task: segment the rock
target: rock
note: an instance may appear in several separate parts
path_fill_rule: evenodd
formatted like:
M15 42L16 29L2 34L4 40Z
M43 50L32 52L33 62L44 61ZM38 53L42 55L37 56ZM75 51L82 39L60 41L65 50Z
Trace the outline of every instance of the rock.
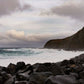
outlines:
M0 76L0 84L3 84L4 82L3 78L4 77Z
M77 65L76 67L76 65L72 65L71 67L70 65L71 71L72 72L78 73L82 71L83 71L83 67L81 65Z
M28 66L27 66L25 70L24 71L24 72L29 71L28 75L29 73L29 75L33 73L34 72L33 68L34 67L30 65Z
M2 78L3 84L5 82L12 77L11 75L5 72L1 72L0 74L1 76L1 80Z
M10 63L7 68L7 72L13 75L16 73L16 65L11 63Z
M67 60L65 60L61 62L61 66L67 66L69 63L69 61Z
M26 81L16 81L15 84L28 84L28 82Z
M70 73L71 76L74 76L78 81L79 77L79 74L75 73Z
M27 72L23 73L17 73L16 76L16 80L21 81L28 80L29 78L29 77L28 73L30 72Z
M24 73L29 71L29 74L33 73L33 65L32 67L29 63L29 65L25 65L27 66L23 69L18 71L18 73Z
M61 67L54 63L50 64L46 66L45 64L39 64L37 68L36 67L36 72L52 72L54 74L52 75L57 75L62 74L62 72Z
M15 84L15 77L12 77L3 84Z
M24 62L17 62L16 67L17 67L17 71L25 68L26 66Z
M71 59L69 60L69 64L73 65L74 64L75 66L75 61Z
M80 78L84 79L84 71L83 71L79 73Z
M80 84L84 84L84 79L81 79L79 80Z
M5 67L0 66L0 71L4 71L4 69Z
M56 76L52 76L48 78L45 82L45 84L80 84L75 78L74 76L68 75L58 75Z
M79 65L79 64L83 64L84 62L84 54L80 54L82 55L77 56L74 58L71 59L74 60L75 63Z
M69 68L65 68L64 71L65 74L69 75L71 71L71 69Z
M32 74L31 73L29 80L29 84L44 84L45 80L50 76L53 74L50 72L36 72Z

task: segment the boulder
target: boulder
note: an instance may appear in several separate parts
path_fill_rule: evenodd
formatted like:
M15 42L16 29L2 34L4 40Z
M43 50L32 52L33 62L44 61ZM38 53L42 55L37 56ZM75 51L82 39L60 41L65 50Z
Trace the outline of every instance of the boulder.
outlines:
M39 64L36 68L36 72L52 72L54 76L55 75L58 75L63 74L61 68L61 67L54 63L48 64L44 63L46 64Z
M12 77L5 82L4 84L15 84L15 77L14 76Z
M56 76L52 76L48 78L45 82L45 84L80 84L76 79L74 76L68 75L58 75Z
M28 80L29 78L29 77L28 73L30 72L27 72L23 73L17 73L16 76L16 80L21 81Z
M61 62L61 66L67 66L69 63L69 61L67 60L65 60Z
M29 80L29 84L44 84L45 80L50 76L53 74L50 72L36 72L32 74L31 73Z
M28 82L26 81L16 81L15 84L28 84Z
M81 79L79 80L80 84L84 84L84 79Z
M7 72L13 75L16 73L16 65L11 63L10 63L7 68Z
M24 62L17 62L16 67L17 71L25 68L26 66Z
M80 79L81 77L84 81L84 71L83 71L79 73Z
M12 77L11 74L9 74L5 72L1 72L0 74L1 76L0 77L2 82L3 80L3 84L4 83Z
M4 82L4 80L2 76L0 76L0 84L3 84Z

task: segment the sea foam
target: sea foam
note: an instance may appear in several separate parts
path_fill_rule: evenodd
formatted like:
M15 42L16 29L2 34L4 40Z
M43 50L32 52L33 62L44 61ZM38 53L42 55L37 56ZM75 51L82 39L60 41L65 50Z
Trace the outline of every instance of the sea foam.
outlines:
M41 49L27 48L21 48L19 49L0 49L0 66L6 66L10 63L17 63L19 61L24 61L26 63L32 64L37 63L52 62L56 62L61 61L65 59L69 59L84 53L84 51L67 51L63 50L51 49Z

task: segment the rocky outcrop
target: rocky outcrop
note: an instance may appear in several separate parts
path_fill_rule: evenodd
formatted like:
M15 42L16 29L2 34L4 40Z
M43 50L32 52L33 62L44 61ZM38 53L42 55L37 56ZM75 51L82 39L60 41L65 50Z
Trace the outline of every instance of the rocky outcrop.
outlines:
M62 39L56 39L48 41L44 46L44 48L49 48L58 49L71 50L84 50L84 26L82 29L75 34L69 37Z
M33 65L27 64L26 64L23 62L18 62L17 64L13 64L11 63L6 67L2 67L1 65L0 70L0 84L84 84L84 54L81 55L74 58L72 58L69 60L64 60L60 62L56 63L37 63Z

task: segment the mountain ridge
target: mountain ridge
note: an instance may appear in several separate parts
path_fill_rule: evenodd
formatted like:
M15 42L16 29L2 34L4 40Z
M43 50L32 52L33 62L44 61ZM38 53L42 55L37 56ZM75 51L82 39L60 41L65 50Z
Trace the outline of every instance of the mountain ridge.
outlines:
M48 41L44 46L44 48L54 49L58 49L71 50L84 50L84 27L76 33L71 36L61 39L53 39Z

